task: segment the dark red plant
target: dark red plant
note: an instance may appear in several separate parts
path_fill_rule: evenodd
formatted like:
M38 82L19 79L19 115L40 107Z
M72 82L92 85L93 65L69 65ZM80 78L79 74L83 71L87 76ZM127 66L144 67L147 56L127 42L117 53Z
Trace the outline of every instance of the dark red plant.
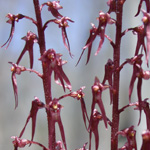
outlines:
M143 17L141 19L143 24L130 27L122 31L122 28L124 24L123 19L123 11L124 5L127 0L107 0L108 11L105 13L101 10L99 11L98 24L97 26L91 23L92 28L90 29L90 33L85 45L81 50L81 54L77 63L79 63L86 49L88 48L86 64L90 61L91 51L96 38L100 37L99 45L94 55L98 55L104 44L105 38L107 39L111 47L112 58L107 58L104 68L104 76L102 80L96 76L91 86L92 92L91 91L92 99L91 101L89 96L85 97L86 93L84 93L85 86L80 87L77 91L72 91L72 85L62 66L68 62L61 59L63 55L52 48L46 48L46 38L45 33L49 23L57 24L61 30L63 42L68 51L70 56L73 57L71 50L68 36L66 30L69 27L68 22L74 23L74 21L68 17L61 14L59 10L64 8L60 5L60 1L51 1L43 2L40 6L40 0L33 0L33 4L35 13L36 20L28 16L20 14L14 15L10 13L7 14L8 19L7 23L11 24L11 30L8 39L1 47L6 46L7 49L14 35L16 22L18 22L23 19L31 20L37 30L35 33L28 31L26 36L22 38L25 42L25 46L17 59L16 63L8 62L12 65L11 70L12 74L11 76L15 99L15 109L18 105L18 95L17 76L26 71L36 74L42 80L45 99L40 101L36 96L32 102L30 111L23 128L18 136L12 136L13 142L14 150L35 144L44 150L67 150L68 148L63 120L61 113L62 108L66 108L61 103L66 97L69 99L73 98L81 103L81 117L85 126L86 131L89 136L89 142L85 141L83 145L76 147L83 147L75 150L88 150L87 147L91 150L93 150L92 143L92 135L94 135L95 150L103 149L99 143L104 140L101 136L101 130L100 121L104 122L105 128L111 130L111 137L107 137L109 143L110 140L110 150L138 150L137 134L136 126L141 126L142 111L145 115L146 121L146 129L142 134L141 132L143 143L142 141L141 150L150 150L150 115L149 98L143 98L142 92L145 80L150 79L149 61L150 49L150 0L140 0L140 3L134 2L138 10L134 17L141 16L138 14L142 13ZM39 142L34 141L35 138L37 114L40 109L44 109L47 117L48 139L48 147L45 146ZM122 70L127 66L132 66L132 73L128 91L128 97L126 100L127 105L123 106L120 102L124 99L119 95L120 91L120 78ZM133 47L134 55L122 61L121 59L122 41L127 42L122 38L127 35L132 30L132 35L137 37L136 47L134 49ZM121 114L125 112L127 108L135 110L139 113L139 117L136 116L139 120L137 124L130 123L125 129L121 130L120 122ZM34 54L34 46L35 42L39 47L40 58L37 59L41 62L42 74L33 69L35 57ZM54 75L54 80L58 85L62 87L63 91L67 93L61 95L57 91L57 98L53 97L53 89L52 85L53 80L52 75ZM20 65L21 60L28 50L30 66L29 68ZM31 140L23 139L24 134L26 131L26 127L31 119ZM42 12L45 7L48 7L48 11L54 18L50 18L43 23ZM107 32L108 24L114 24L115 39L111 38ZM126 141L122 147L118 149L119 137L120 136L126 137ZM109 100L111 108L111 118L108 114L104 102ZM61 140L56 141L56 124L58 125L61 138ZM109 99L103 99L103 94L107 88L109 91ZM91 102L91 112L89 112L86 106L87 101ZM136 84L137 97L133 99L133 91ZM100 64L95 64L94 68L102 72L99 68ZM146 10L142 9L142 5L145 5ZM60 44L57 40L55 44ZM74 71L72 67L69 71ZM83 79L74 79L79 81Z

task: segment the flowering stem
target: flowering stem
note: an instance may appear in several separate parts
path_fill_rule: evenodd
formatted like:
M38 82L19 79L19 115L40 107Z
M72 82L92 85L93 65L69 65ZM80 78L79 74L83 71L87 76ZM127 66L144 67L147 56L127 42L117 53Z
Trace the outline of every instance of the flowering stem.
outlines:
M38 37L38 41L40 49L41 57L43 54L46 50L45 40L45 36L43 28L41 13L39 2L39 0L33 0L34 6L36 17L37 23ZM49 74L48 67L43 64L45 63L42 63L43 75L43 83L45 98L46 105L48 105L52 99L51 90L51 86L50 81L51 79ZM47 111L48 128L48 135L49 149L51 150L55 150L55 127L53 128L53 132L50 130L52 130L51 125L51 118L49 116L49 112ZM54 135L51 135L52 134Z
M116 15L116 37L115 41L114 54L113 58L115 69L116 71L114 72L113 81L113 87L114 91L113 98L112 120L111 137L111 150L117 150L118 148L118 137L115 136L119 129L119 89L120 75L120 71L117 71L118 66L119 68L120 62L120 51L121 41L122 33L121 35L122 25L122 18L123 4L121 4L121 1L116 1L116 8L117 6Z

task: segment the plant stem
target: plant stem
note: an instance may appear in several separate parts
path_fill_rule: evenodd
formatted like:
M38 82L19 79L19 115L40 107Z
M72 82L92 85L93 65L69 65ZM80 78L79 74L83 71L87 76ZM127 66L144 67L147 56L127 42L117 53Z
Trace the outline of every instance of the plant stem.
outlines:
M116 35L114 51L113 61L114 61L115 70L113 78L113 90L114 88L113 101L112 116L112 120L111 137L111 150L117 150L118 148L118 137L115 136L119 129L119 91L120 75L120 71L117 71L118 66L119 68L120 62L120 52L122 32L122 18L123 4L119 4L122 2L120 1L116 1L116 8L117 6L116 13Z
M38 37L38 41L40 49L40 54L43 55L43 54L46 50L45 40L45 36L43 28L41 13L39 2L39 0L33 0L34 6L36 17L37 23ZM50 81L52 79L50 78L51 76L49 73L48 67L43 64L45 63L42 63L43 75L43 86L44 88L45 102L47 106L52 100L51 87ZM48 109L47 111L46 109L47 116L48 126L48 144L49 150L55 150L55 145L56 141L55 136L56 138L55 131L55 124L53 127L49 113Z

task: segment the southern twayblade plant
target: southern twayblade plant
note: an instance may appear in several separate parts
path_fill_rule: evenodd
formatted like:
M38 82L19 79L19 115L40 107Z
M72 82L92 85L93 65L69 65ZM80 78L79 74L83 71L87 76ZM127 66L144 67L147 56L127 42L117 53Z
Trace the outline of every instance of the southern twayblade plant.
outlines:
M59 10L63 8L60 4L60 1L49 1L40 5L38 0L33 0L33 5L34 5L36 20L28 16L21 14L14 15L10 13L6 16L10 19L6 22L11 24L11 30L8 39L1 47L6 46L7 49L14 35L16 22L18 22L23 19L28 19L34 24L37 30L36 34L31 31L28 31L26 36L22 38L25 42L25 45L16 63L8 62L12 65L11 69L12 73L12 82L15 98L15 109L18 105L18 94L17 80L16 76L26 71L34 73L43 81L43 87L45 98L45 102L43 102L36 97L32 102L31 109L24 126L19 136L12 136L14 148L14 150L33 144L40 146L44 150L67 150L67 144L63 122L63 118L61 116L61 111L63 107L61 104L62 99L67 98L65 97L73 98L79 101L81 105L82 116L84 125L89 136L89 143L86 141L82 148L77 150L87 150L86 147L89 144L89 150L92 150L92 134L94 134L95 142L95 150L102 149L99 145L99 139L102 140L100 136L101 136L99 129L99 122L103 121L106 129L111 127L111 150L137 150L138 148L136 138L136 132L135 127L140 125L141 121L141 113L144 112L146 119L147 128L142 134L143 142L141 146L141 150L148 150L150 146L150 111L148 98L142 98L142 87L143 80L147 80L150 79L150 71L143 69L143 61L149 67L150 39L150 0L141 0L137 6L137 11L135 17L142 13L143 15L142 19L142 24L138 26L128 28L122 31L122 27L123 25L122 20L124 4L127 0L107 0L108 10L105 14L101 9L99 12L97 20L98 20L98 26L91 23L92 27L88 38L85 45L82 49L81 54L77 63L78 65L86 49L88 49L86 64L88 64L90 60L90 56L92 53L92 47L97 37L100 37L100 42L95 54L98 55L104 43L105 39L109 41L113 51L113 58L109 58L104 68L105 72L102 81L96 76L91 86L92 92L91 109L90 118L86 108L86 101L84 97L83 89L85 89L85 85L76 91L72 91L71 83L64 70L63 69L63 65L67 63L67 61L62 60L62 55L52 48L46 49L45 33L49 23L54 23L61 29L63 42L68 51L70 56L72 56L69 40L66 30L67 27L69 27L68 22L75 22L68 17L61 14ZM39 142L34 141L34 137L36 129L36 120L39 109L45 109L47 117L48 129L48 148ZM132 65L133 70L129 86L128 97L129 95L128 104L119 108L119 104L123 97L119 98L120 84L120 74L126 65ZM130 30L137 36L137 41L134 55L124 61L120 65L120 55L122 38L127 35ZM131 125L122 130L119 130L120 120L120 114L130 107L139 112L139 122L135 125ZM54 81L63 88L64 92L66 92L68 88L69 93L55 98L52 95L52 76L54 73ZM40 73L34 69L34 45L36 42L39 46L40 58L37 59L41 61L42 69L42 73ZM102 95L107 89L109 90L110 100L110 104L112 107L112 119L108 118ZM48 10L54 18L49 19L43 23L41 14L44 7L48 7ZM26 128L30 120L33 122L31 124L32 128L31 140L25 139L22 138L26 130ZM29 68L19 65L24 55L28 51L30 64ZM107 24L115 26L115 40L111 39L107 33ZM127 141L121 148L118 148L118 137L119 135L126 137ZM132 95L136 81L137 79L137 98L136 102L133 102ZM62 140L56 141L56 130L55 125L57 122ZM142 5L146 4L146 10L142 10ZM112 13L115 13L116 18L111 17ZM97 104L99 110L96 109ZM96 64L96 70L98 65Z

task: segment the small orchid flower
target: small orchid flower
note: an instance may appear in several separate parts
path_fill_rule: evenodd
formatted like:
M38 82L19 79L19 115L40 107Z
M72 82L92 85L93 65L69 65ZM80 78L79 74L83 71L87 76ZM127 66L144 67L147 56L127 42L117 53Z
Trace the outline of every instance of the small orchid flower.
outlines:
M10 18L9 19L8 21L7 19L7 23L11 24L11 29L10 34L8 39L1 47L1 48L4 47L8 42L7 48L6 46L6 50L10 44L11 41L13 37L15 29L15 22L19 22L19 20L25 18L32 21L35 25L37 24L35 20L27 16L25 16L21 14L14 15L10 13L8 13L6 17Z
M89 150L91 150L91 145L92 131L95 137L95 150L98 150L99 144L99 138L98 127L99 121L101 121L103 117L102 116L96 109L94 109L90 118L89 127L89 137L90 135L89 140Z
M35 34L30 31L26 34L28 35L22 38L22 39L26 41L25 47L24 48L17 61L16 64L20 64L19 63L26 51L30 52L29 53L30 61L30 67L32 70L33 66L33 45L35 42L39 42L38 41L36 34Z
M20 134L19 138L21 138L29 121L31 118L32 120L32 134L31 141L33 141L34 135L35 134L36 120L38 110L45 107L44 103L40 101L37 97L34 98L36 99L32 101L32 106L30 112L30 113L27 119L24 127Z
M62 17L61 19L57 19L53 22L59 25L59 28L61 28L62 34L63 42L65 46L68 50L71 57L72 57L71 51L70 50L70 46L67 34L66 29L66 27L69 27L68 22L66 21L75 22L73 21L68 17Z
M88 130L86 123L86 117L89 123L88 113L87 115L87 113L86 106L84 100L83 96L84 98L84 93L81 91L86 87L81 87L78 91L72 92L69 94L68 95L72 97L78 99L76 100L80 100L81 105L82 113L83 118L86 129Z
M112 91L114 89L111 88L112 86L112 80L114 69L114 64L112 60L110 59L109 59L106 64L105 67L105 74L102 84L104 85L107 79L110 87L110 105L111 104L112 104L113 97L111 96L113 96Z
M133 33L133 34L137 34L137 43L135 52L135 56L137 56L139 53L141 47L141 51L143 48L146 56L147 56L147 51L144 39L145 38L145 34L144 25L143 25L136 27L132 29ZM147 64L148 66L148 60L146 60Z
M148 98L147 98L142 101L141 102L141 108L144 112L146 117L147 129L150 130L150 109L148 101L147 103ZM139 110L139 104L137 101L134 105L134 103L130 105L133 106L137 106L133 109L138 110Z
M34 144L38 145L44 149L42 150L48 150L46 147L39 143L34 141L32 141L25 139L18 138L17 136L12 136L11 138L15 140L12 142L14 145L14 150L18 150L18 148L22 148L29 144Z
M150 131L148 130L146 130L142 132L142 138L143 140L141 150L148 150L150 147Z
M68 62L62 60L61 57L62 55L58 53L56 53L54 49L50 49L44 52L44 54L38 59L41 60L45 65L45 66L49 68L49 72L50 78L53 71L54 73L55 82L59 85L63 87L63 88L65 92L65 87L67 87L71 92L72 86L71 88L71 84L68 78L64 72L62 68L62 66L66 63ZM66 82L67 86L65 86L64 81ZM60 82L58 80L59 78Z
M106 128L107 128L107 119L104 107L102 100L102 92L106 89L110 87L108 85L104 85L100 83L99 79L96 77L95 76L95 81L93 87L92 85L92 89L93 99L91 109L91 117L92 117L94 109L95 109L95 106L97 103L101 111L103 120Z
M52 136L55 128L55 123L57 122L59 127L62 139L65 149L66 150L67 150L67 147L65 138L65 134L63 126L61 119L61 114L60 116L61 109L64 107L59 103L59 99L54 98L49 104L47 107L47 111L49 112L49 116L51 119L51 125L53 126L49 127L53 130L50 132L52 132L51 134Z
M15 29L15 22L17 22L21 19L25 17L24 15L20 14L15 15L8 13L6 17L7 17L10 19L6 22L10 24L11 24L11 31L8 39L1 47L1 48L7 44L8 43L7 47L5 48L7 49L13 37Z
M150 4L149 0L140 0L139 7L138 5L138 10L135 16L135 17L138 16L141 10L142 5L143 1L145 1L147 12L150 12Z
M41 11L44 5L45 7L45 5L48 6L48 11L50 11L54 17L59 18L64 17L57 11L63 8L59 3L61 2L59 1L52 1L54 2L48 1L47 3L43 3L41 6Z
M129 103L131 103L131 97L134 85L134 83L137 77L137 73L141 72L140 71L140 67L138 67L142 65L142 60L141 59L143 55L138 55L139 57L136 56L132 58L127 60L129 64L130 63L132 66L133 64L133 72L130 83L129 90Z
M26 68L22 66L18 66L18 65L11 62L8 62L12 65L11 69L12 73L11 79L12 77L13 91L14 89L15 103L15 110L18 105L18 90L17 85L16 74L19 75L22 73L20 72L26 71Z
M90 24L92 25L92 29L90 31L90 35L87 41L85 47L84 45L83 50L79 59L80 60L86 48L88 48L88 55L86 65L88 62L90 57L92 45L93 42L97 36L100 36L101 39L97 50L95 54L96 55L98 54L101 49L104 42L105 34L106 25L108 24L112 24L116 22L112 19L111 18L109 14L107 13L103 13L101 10L99 13L99 17L97 19L99 20L99 24L97 28L96 28L94 24Z
M55 19L47 21L43 27L43 30L45 30L46 26L47 28L48 23L53 22L57 24L58 24L59 28L61 28L62 34L62 36L63 42L65 46L69 52L69 53L71 57L74 55L71 54L69 40L67 35L66 28L69 27L68 22L66 21L75 22L73 21L68 17L63 17L60 19Z
M134 126L132 126L130 127L125 129L117 132L116 136L121 135L126 137L127 139L127 141L123 147L118 150L133 150L131 149L137 150L136 135L136 131L134 130Z

